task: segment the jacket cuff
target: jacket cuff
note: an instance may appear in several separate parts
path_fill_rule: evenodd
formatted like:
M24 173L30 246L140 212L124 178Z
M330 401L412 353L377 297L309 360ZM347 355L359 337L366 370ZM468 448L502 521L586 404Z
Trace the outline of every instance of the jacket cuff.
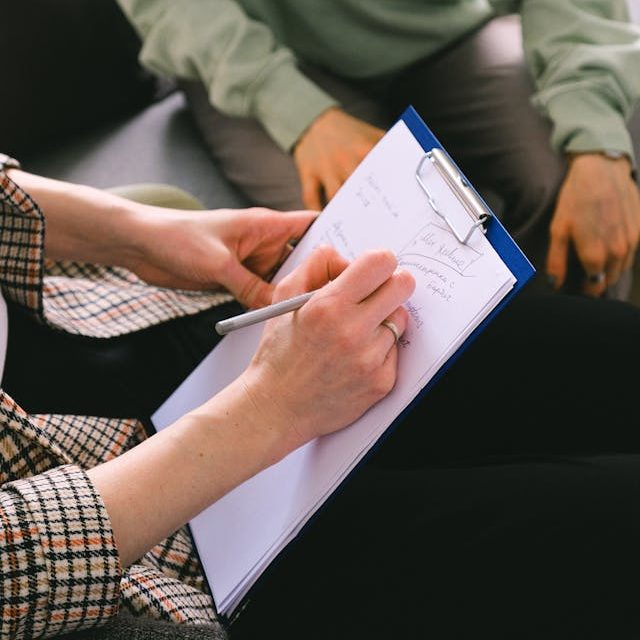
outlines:
M76 466L62 466L42 474L3 485L0 496L0 538L4 538L0 551L3 569L4 593L10 595L0 603L3 630L8 630L8 637L47 637L102 624L117 614L120 589L121 567L108 515L102 499L85 473Z
M38 318L44 322L42 292L45 224L43 214L35 203L7 174L0 171L0 287L5 297L35 313Z
M310 81L295 66L283 65L270 72L254 95L253 113L276 143L285 151L290 151L303 133L320 114L330 108L338 105L337 101Z
M534 98L534 104L549 116L553 123L552 145L557 151L578 153L595 152L607 150L618 151L628 155L635 168L636 164L632 141L623 116L603 96L591 90L575 89L559 91L549 96Z

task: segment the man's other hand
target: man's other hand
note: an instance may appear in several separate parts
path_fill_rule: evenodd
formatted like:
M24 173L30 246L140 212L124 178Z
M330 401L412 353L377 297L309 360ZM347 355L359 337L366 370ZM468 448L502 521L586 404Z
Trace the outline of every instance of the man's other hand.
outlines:
M640 232L640 197L638 188L631 176L631 165L627 158L614 159L598 153L586 153L573 156L569 161L569 169L561 188L550 228L550 245L547 260L547 272L559 289L566 279L569 250L572 243L586 276L582 291L586 294L599 297L609 287L618 281L622 273L633 266Z

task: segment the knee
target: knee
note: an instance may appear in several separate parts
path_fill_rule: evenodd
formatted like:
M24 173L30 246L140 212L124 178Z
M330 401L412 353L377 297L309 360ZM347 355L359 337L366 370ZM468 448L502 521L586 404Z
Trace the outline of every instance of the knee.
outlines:
M130 200L144 204L167 208L184 209L204 209L202 203L193 196L180 188L171 185L159 184L133 184L109 189L110 192Z

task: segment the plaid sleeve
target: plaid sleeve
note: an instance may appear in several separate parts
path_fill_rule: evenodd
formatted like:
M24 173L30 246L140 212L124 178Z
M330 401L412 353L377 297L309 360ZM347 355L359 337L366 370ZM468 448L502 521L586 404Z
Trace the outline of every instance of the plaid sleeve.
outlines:
M35 202L4 173L0 170L0 287L7 298L33 311L43 321L42 283L44 271L44 243L45 223L43 215Z
M120 591L121 568L107 512L102 499L84 472L78 467L68 465L28 478L0 486L0 625L3 638L33 638L48 637L102 624L117 614Z

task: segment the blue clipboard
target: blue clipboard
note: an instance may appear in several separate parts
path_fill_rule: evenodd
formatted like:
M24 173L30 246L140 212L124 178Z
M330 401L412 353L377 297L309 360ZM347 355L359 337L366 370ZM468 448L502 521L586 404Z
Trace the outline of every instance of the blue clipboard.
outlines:
M488 240L516 279L514 286L467 338L409 404L395 419L356 465L325 500L302 528L294 539L289 542L271 562L271 566L276 565L286 553L286 549L295 544L304 536L307 529L330 504L349 480L374 453L404 420L451 366L494 318L520 291L536 272L533 266L486 203L446 152L444 148L413 107L409 106L400 117L425 152L425 157L435 150L445 157L456 178L463 183L466 191L473 194L473 199L485 215L481 214L482 230ZM268 568L258 579L233 612L219 617L231 622L242 610L247 601L268 581ZM434 202L428 203L428 194L425 192L426 205L435 206ZM455 235L461 240L460 234L452 229ZM479 230L481 224L472 225ZM416 177L420 168L416 167Z
M416 397L398 417L372 449L376 449L379 444L393 429L434 384L438 382L448 369L493 319L520 291L535 273L535 269L484 200L448 154L442 145L412 106L409 106L400 117L427 155L434 150L442 152L460 180L473 195L473 199L489 214L485 222L485 236L517 280L513 287L480 324L476 328L456 351L443 365ZM456 230L452 229L459 240L462 240Z

